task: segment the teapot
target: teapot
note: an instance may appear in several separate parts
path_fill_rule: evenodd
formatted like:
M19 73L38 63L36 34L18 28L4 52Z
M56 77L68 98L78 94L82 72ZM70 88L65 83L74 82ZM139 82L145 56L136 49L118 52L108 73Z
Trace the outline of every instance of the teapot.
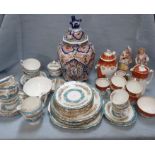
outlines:
M110 51L112 50L107 49L107 51L103 52L103 53L100 57L100 59L99 59L95 68L97 69L97 74L98 78L102 78L104 77L111 78L114 73L116 72L118 65L116 54L116 52L114 51Z

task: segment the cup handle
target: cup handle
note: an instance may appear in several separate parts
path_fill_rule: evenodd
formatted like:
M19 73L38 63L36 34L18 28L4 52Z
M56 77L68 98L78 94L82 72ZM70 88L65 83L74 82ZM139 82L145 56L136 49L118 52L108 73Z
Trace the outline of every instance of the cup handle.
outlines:
M147 80L147 84L149 84L152 80L154 76L154 71L155 70L151 69L149 75L149 76Z
M15 108L19 111L21 111L21 105L19 105Z
M23 67L23 60L21 58L20 63Z
M95 67L96 70L99 66L99 64L96 64Z

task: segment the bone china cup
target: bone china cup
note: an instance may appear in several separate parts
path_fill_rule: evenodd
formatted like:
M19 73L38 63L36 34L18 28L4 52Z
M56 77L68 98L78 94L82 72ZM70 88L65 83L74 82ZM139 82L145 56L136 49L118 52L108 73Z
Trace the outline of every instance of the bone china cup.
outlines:
M126 80L123 76L115 75L111 78L111 85L110 86L112 90L124 88L126 84L127 81Z
M39 61L39 60L32 58L27 58L29 59L22 60L20 61L22 68L23 66L23 71L28 74L32 73L31 74L34 72L38 72L41 66L40 62Z
M155 98L148 96L144 96L140 98L139 98L137 102L138 111L139 111L142 116L150 118L148 117L155 117Z
M142 84L141 86L140 82L137 81L133 79L133 80L128 81L126 85L126 90L128 91L130 98L131 101L137 101L138 98L142 95L143 89Z
M110 84L109 80L106 78L100 78L96 79L96 88L100 90L101 91L106 91L107 89L108 87L109 89Z
M30 121L39 119L41 116L43 108L42 105L41 101L39 97L29 97L25 99L24 99L22 103L22 104L17 107L17 111L18 109L22 115L23 115L26 120L30 120Z

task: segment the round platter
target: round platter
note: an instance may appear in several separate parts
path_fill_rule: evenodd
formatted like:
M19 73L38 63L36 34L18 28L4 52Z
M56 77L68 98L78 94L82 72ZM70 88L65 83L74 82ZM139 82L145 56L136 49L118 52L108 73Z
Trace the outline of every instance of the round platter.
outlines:
M131 106L129 106L129 114L128 118L127 118L123 120L121 120L112 115L111 106L112 104L110 100L109 102L108 102L104 105L104 109L105 117L113 124L119 126L129 126L133 125L136 121L137 117L136 113L133 107Z
M103 112L99 114L96 118L97 119L95 119L91 122L87 124L83 125L75 126L71 125L67 125L58 121L51 115L50 108L50 103L48 108L50 119L52 122L54 124L62 128L71 129L86 129L97 126L101 121L103 116Z
M70 81L72 82L67 82L63 85L57 89L54 100L55 100L55 102L65 109L80 109L87 106L88 104L92 102L93 97L92 90L86 83L82 82Z
M25 75L26 74L23 74L20 79L20 84L23 85L27 82L30 78ZM47 77L46 73L42 71L41 70L39 76Z
M51 114L57 118L59 118L59 120L66 123L67 124L79 124L85 121L89 121L88 120L93 118L98 115L103 108L104 99L102 102L100 94L95 88L92 88L92 89L94 96L92 103L92 107L90 107L90 109L84 111L84 113L79 114L75 116L66 116L61 113L61 111L58 111L55 107L53 103L53 98L51 98L50 103Z

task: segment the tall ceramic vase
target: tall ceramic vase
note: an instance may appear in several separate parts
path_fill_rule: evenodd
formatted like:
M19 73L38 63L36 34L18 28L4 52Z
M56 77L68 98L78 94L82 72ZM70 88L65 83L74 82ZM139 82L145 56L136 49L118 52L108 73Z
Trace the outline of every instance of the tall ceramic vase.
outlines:
M72 16L71 18L70 27L66 34L63 36L63 40L60 44L58 48L58 54L62 69L62 72L65 80L70 81L68 80L86 81L90 72L93 67L95 56L94 46L89 42L88 37L82 29L81 30L80 24L82 20L80 19L76 19L75 16Z

